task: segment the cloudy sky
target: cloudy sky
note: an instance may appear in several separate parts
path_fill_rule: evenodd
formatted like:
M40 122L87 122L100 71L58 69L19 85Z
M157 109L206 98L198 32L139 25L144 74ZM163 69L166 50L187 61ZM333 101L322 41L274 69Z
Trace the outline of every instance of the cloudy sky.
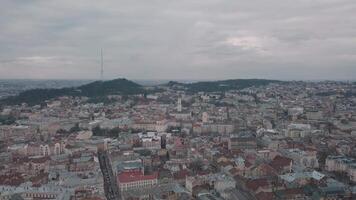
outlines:
M132 79L206 79L255 78L307 80L334 79L340 80L356 79L356 0L350 0L137 0L29 0L2 0L0 8L0 78L83 79L98 79L100 75L100 48L104 49L106 79L121 77Z

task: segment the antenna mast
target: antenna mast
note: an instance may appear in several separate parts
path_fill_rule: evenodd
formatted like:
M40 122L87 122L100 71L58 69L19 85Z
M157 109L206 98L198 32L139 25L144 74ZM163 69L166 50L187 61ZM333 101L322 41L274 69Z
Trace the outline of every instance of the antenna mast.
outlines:
M104 71L103 56L103 50L101 47L101 74L100 75L101 81L103 81Z

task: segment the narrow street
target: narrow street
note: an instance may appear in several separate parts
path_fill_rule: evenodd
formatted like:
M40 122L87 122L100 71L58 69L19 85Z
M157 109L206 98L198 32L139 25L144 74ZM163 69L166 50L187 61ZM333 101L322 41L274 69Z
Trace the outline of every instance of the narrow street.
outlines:
M100 165L101 170L103 175L104 183L104 187L105 195L108 200L120 200L121 198L118 188L116 180L116 178L114 177L110 161L108 155L106 151L98 151L98 157Z

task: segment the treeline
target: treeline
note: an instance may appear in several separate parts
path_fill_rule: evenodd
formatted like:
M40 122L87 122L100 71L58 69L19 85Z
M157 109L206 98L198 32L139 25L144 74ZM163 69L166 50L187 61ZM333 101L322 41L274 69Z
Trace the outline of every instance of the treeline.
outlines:
M34 89L22 92L19 95L15 96L9 97L0 101L0 104L13 105L21 104L22 103L26 103L30 105L37 105L42 103L47 100L62 96L77 96L80 94L73 88L65 88L61 89Z
M0 115L0 125L11 125L15 123L16 122L16 118L14 116L8 115Z
M107 129L103 129L99 127L101 126L97 126L92 129L93 136L104 136L114 138L118 137L118 135L121 131L121 129L119 128Z
M114 138L118 137L118 135L122 130L117 127L118 128L108 129L104 129L99 127L101 126L96 126L91 130L93 134L93 136L102 136ZM73 133L79 132L88 129L83 129L79 127L79 124L77 124L71 128L70 129L70 130L61 129L57 130L57 133L63 135L67 135L67 136Z
M336 91L327 91L323 92L319 92L314 95L321 96L325 96L323 97L327 96L342 95L346 98L352 97L356 96L356 92L354 91L348 91L344 92Z
M267 85L271 83L279 83L283 81L274 80L256 79L233 79L231 80L213 81L209 81L190 83L187 84L175 82L169 82L167 85L171 87L178 86L185 87L188 91L193 93L196 92L218 92L232 90L237 90L246 88L251 87L257 87Z
M145 92L144 88L140 85L134 82L130 81L126 79L114 79L116 80L104 81L98 81L91 83L78 87L78 88L81 92L79 93L83 96L92 97L94 97L118 94L129 95L140 94Z
M31 106L40 104L48 100L62 96L84 96L89 97L91 102L99 102L103 101L110 104L110 100L103 97L110 95L125 95L144 94L157 92L162 90L156 89L146 90L144 87L134 82L124 79L116 79L108 81L97 81L78 87L55 89L35 89L26 91L19 94L19 95L0 100L0 105L15 105L23 103L26 103ZM199 92L221 92L231 90L236 90L254 86L257 87L273 83L282 82L276 80L254 79L237 79L235 80L211 81L191 83L187 83L189 84L174 82L169 82L166 86L178 88L174 86L184 87L187 91L192 93Z
M15 105L23 103L27 103L29 105L37 105L42 103L48 100L62 96L85 96L91 98L94 103L97 100L103 100L99 98L109 95L118 95L116 94L124 95L141 94L145 92L144 88L140 85L131 81L124 79L114 79L116 80L104 81L98 81L81 86L77 87L70 88L54 89L36 89L25 91L16 96L6 98L0 101L0 105Z

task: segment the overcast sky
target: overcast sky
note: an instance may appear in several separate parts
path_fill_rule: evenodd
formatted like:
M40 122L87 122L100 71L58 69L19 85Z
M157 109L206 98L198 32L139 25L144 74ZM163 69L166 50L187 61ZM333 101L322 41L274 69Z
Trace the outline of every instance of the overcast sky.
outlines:
M356 79L356 0L111 0L2 0L0 8L0 79L17 78L66 79L98 79L100 75L100 48L104 48L105 79L121 77L132 79L209 79L254 78L306 80L325 79Z

